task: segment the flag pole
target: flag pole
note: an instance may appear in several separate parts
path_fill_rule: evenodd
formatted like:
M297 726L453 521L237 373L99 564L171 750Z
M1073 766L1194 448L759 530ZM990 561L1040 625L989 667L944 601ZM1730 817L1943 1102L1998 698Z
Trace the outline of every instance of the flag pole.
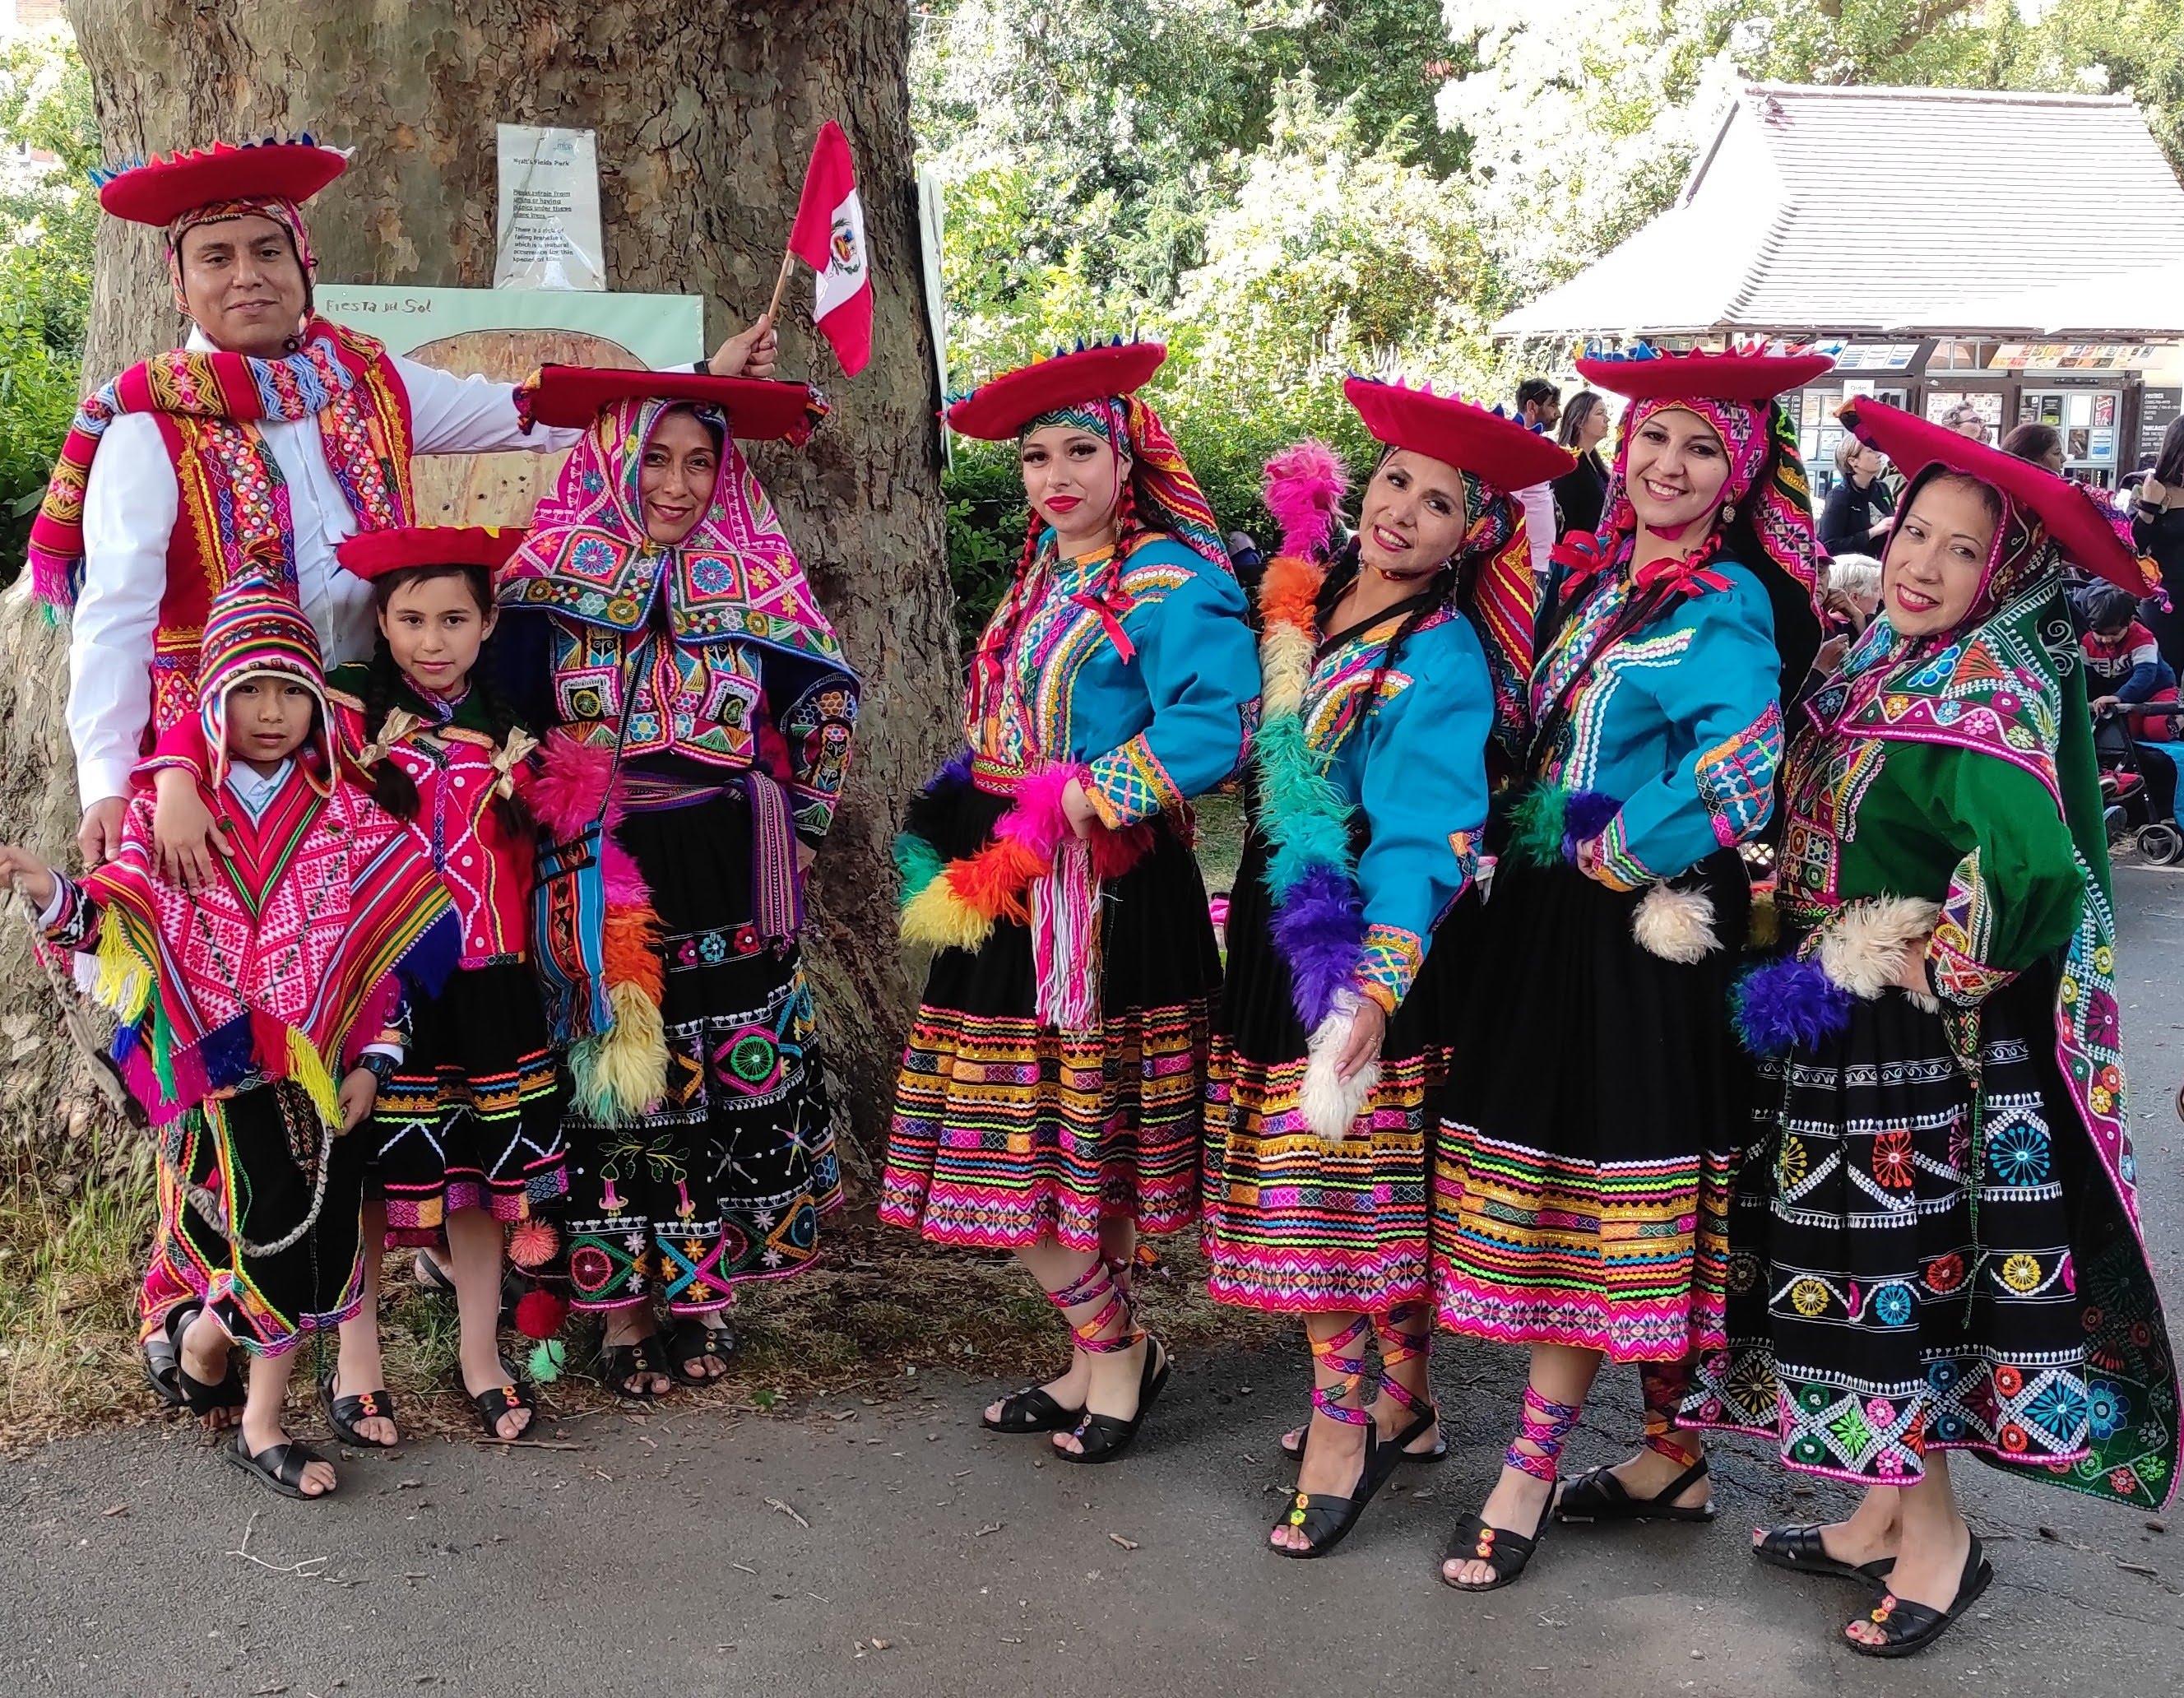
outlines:
M771 324L775 322L790 275L794 257L793 248L785 251L772 298L762 321Z

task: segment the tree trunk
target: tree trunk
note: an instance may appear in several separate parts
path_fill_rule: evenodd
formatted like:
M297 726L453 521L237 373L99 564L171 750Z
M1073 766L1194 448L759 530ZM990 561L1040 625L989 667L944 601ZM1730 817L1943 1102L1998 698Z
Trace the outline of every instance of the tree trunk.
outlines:
M595 129L610 287L704 295L713 341L763 309L784 247L813 134L831 116L844 124L858 159L877 294L873 365L844 383L824 344L809 334L809 272L792 287L782 369L814 373L836 404L833 419L805 451L760 447L754 457L866 688L850 790L818 866L812 956L830 1056L855 1123L869 1140L884 1120L908 985L894 940L889 848L900 806L952 740L956 675L939 481L936 378L922 293L906 81L907 14L899 0L793 0L670 8L619 0L70 0L69 13L92 76L101 135L114 158L299 130L356 151L350 170L309 211L324 281L489 287L494 264L497 121ZM77 810L59 710L66 646L26 607L20 586L0 604L0 707L7 774L0 831L56 852L67 844ZM179 338L160 239L153 231L109 220L101 231L86 379L93 382ZM0 1084L0 1112L19 1135L35 1135L70 1077L43 1020L18 1033L9 1016L0 1044L36 1043ZM42 996L15 927L0 963L11 1008Z

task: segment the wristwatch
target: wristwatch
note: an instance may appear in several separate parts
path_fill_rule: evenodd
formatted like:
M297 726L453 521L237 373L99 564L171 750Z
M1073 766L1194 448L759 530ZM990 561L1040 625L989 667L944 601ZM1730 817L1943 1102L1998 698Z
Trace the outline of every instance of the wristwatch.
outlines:
M397 1070L396 1058L382 1051L366 1051L359 1059L359 1066L372 1074L378 1087L384 1089Z

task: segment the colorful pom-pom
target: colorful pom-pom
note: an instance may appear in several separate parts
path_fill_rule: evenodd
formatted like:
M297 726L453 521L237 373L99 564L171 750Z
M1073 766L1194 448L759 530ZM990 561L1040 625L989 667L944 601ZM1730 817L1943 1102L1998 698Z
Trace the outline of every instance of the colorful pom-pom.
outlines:
M1560 865L1566 830L1566 807L1568 793L1560 784L1539 783L1527 789L1511 809L1509 851L1512 857L1538 868Z
M553 1260L559 1249L559 1235L554 1225L540 1217L530 1216L518 1222L508 1231L506 1254L512 1266L527 1270L543 1267Z
M1797 1048L1813 1049L1844 1029L1848 1022L1853 1000L1852 994L1830 981L1817 963L1790 958L1755 968L1737 982L1731 993L1732 1015L1741 1040L1749 1052L1763 1056L1782 1055Z
M1566 864L1575 865L1578 846L1598 838L1621 810L1618 800L1601 792L1588 789L1569 792L1565 801L1561 858Z
M550 1384L560 1378L566 1365L566 1350L563 1342L555 1337L538 1342L529 1353L526 1363L527 1378L535 1385Z
M557 1294L541 1288L525 1292L515 1306L514 1319L518 1332L526 1338L543 1340L552 1337L559 1331L570 1310L569 1301Z

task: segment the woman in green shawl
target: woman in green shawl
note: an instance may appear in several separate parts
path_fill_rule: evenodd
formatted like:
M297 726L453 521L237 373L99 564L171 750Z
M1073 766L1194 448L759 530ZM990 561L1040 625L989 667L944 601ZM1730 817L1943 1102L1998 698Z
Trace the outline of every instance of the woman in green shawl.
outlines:
M2177 1385L2166 1327L2140 1238L2124 1094L2107 854L2080 657L2059 580L2064 555L2143 594L2152 581L2081 487L1909 415L1861 398L1841 409L1847 426L1912 474L1885 561L1881 617L1801 712L1783 780L1786 822L1777 899L1792 952L1738 988L1738 1021L1768 1079L1731 1215L1727 1348L1703 1359L1685 1422L1767 1434L1789 1467L1866 1485L1865 1499L1845 1522L1758 1530L1754 1556L1777 1567L1858 1579L1874 1596L1844 1629L1853 1652L1899 1657L1930 1645L1992 1581L1992 1569L1956 1506L1948 1473L1953 1450L2147 1508L2168 1500L2177 1458Z

